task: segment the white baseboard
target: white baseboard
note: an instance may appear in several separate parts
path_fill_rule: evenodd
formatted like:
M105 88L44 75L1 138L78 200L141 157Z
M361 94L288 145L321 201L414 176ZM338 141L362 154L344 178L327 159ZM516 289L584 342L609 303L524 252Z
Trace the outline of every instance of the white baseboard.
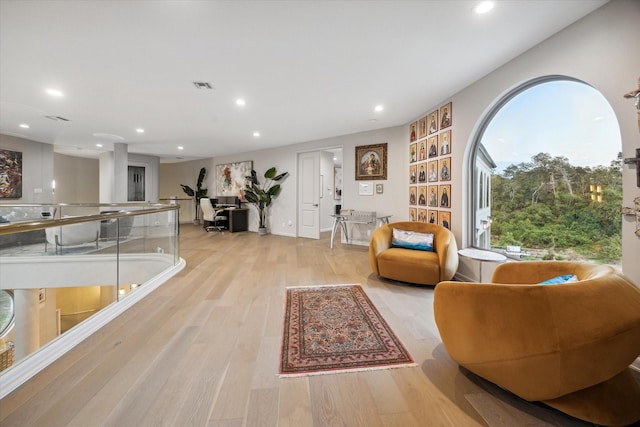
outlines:
M164 271L146 282L125 298L104 308L92 316L39 349L0 374L0 400L6 396L91 335L103 327L167 281L186 266L184 259L180 258L179 262L174 266Z

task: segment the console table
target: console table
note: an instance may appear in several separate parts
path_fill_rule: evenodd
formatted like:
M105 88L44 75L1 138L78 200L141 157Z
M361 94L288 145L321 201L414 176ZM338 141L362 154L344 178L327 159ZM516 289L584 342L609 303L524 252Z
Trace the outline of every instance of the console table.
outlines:
M340 226L344 234L346 242L349 243L349 236L347 228L347 223L356 224L389 224L389 218L393 215L387 215L379 216L374 213L376 212L368 213L369 212L360 214L359 213L341 214L337 214L331 215L334 219L330 242L330 248L333 248L336 231Z
M479 282L482 282L482 266L484 262L502 262L506 260L506 256L492 251L484 250L473 248L465 248L459 250L458 253L461 256L475 260L479 261Z

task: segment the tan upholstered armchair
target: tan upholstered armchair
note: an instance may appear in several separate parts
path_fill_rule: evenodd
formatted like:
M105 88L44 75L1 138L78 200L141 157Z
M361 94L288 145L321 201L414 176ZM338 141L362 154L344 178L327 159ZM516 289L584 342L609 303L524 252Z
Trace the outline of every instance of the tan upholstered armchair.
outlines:
M446 228L435 224L415 222L398 222L384 225L376 229L372 234L369 247L369 258L372 270L377 275L391 279L415 284L428 285L434 285L441 281L452 279L457 270L458 264L457 244L453 233ZM434 252L393 247L391 246L394 228L406 231L411 231L434 234Z
M640 387L628 368L640 353L640 289L609 266L569 262L543 261L539 262L510 262L496 266L491 283L441 282L434 291L434 315L444 346L452 358L463 367L529 401L539 401L578 418L602 425L621 426L640 420ZM565 274L577 275L578 282L552 285L539 285L541 281Z

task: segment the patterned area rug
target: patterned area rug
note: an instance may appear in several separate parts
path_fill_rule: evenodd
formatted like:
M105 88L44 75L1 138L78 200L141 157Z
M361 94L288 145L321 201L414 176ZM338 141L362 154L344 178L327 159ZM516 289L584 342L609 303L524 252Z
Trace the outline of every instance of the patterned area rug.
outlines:
M280 376L306 375L357 370L381 369L404 366L416 366L411 357L359 285L330 286L287 288L286 302L280 365Z

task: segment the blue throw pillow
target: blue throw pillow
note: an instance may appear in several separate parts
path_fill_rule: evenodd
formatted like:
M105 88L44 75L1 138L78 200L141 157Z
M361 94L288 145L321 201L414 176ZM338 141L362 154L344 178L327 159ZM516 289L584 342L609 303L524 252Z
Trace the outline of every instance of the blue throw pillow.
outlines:
M576 275L570 274L566 274L568 275L563 275L557 276L541 282L538 284L543 285L563 284L566 283L574 283L578 282L578 279Z
M396 247L434 252L433 243L434 235L429 233L421 233L417 232L400 230L394 228L393 230L392 247Z

